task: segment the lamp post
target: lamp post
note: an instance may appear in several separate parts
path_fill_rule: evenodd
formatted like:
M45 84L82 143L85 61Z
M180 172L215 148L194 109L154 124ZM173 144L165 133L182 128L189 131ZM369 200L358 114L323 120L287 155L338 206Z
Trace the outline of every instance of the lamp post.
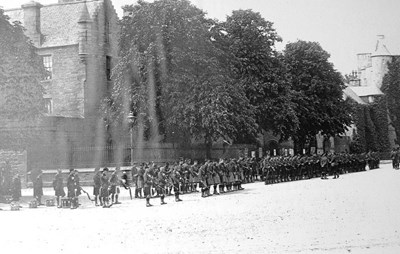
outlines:
M130 128L130 154L131 156L130 161L132 167L134 163L134 158L133 141L133 126L135 119L135 115L134 117L133 112L130 112L127 118L129 122Z

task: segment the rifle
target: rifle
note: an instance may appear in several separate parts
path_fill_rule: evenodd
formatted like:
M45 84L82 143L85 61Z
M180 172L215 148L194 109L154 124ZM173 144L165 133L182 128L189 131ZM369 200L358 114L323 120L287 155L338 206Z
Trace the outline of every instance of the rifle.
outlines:
M88 192L83 189L83 188L79 186L80 190L85 193L90 201L94 202L95 200L91 198Z

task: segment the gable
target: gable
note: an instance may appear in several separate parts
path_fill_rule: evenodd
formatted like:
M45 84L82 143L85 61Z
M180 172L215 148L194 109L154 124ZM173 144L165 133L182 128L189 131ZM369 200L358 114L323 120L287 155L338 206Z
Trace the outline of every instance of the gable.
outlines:
M70 2L72 3L46 5L42 7L40 12L41 32L44 37L41 47L53 47L78 44L79 28L78 22L81 14L81 11L85 2ZM6 10L5 12L10 18L10 22L19 21L24 25L23 17L24 17L23 11L20 7L19 9ZM102 5L103 1L87 1L86 3L89 13L92 18L96 16L99 8Z

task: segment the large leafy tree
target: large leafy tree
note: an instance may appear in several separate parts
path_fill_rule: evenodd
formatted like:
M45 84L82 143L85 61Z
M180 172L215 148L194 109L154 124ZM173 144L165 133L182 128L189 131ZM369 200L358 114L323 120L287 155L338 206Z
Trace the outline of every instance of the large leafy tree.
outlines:
M400 138L400 58L395 58L392 62L388 64L388 73L384 77L382 85L382 91L384 92L387 103L387 107L392 125L394 126L397 138Z
M212 30L216 45L230 56L226 62L230 67L231 75L240 86L242 86L251 104L255 109L256 119L260 129L271 130L276 134L280 135L281 139L285 139L291 136L298 126L298 120L294 110L294 104L291 102L292 96L290 89L290 85L287 81L285 67L283 64L282 57L275 49L275 43L281 41L281 39L273 27L273 23L265 20L260 14L251 10L237 10L227 17L226 21L215 25Z
M44 69L40 58L35 52L35 48L24 34L24 30L20 23L10 24L9 19L0 8L0 109L0 125L1 129L0 133L1 147L12 148L23 148L31 138L30 126L37 122L44 108L43 101L43 96L44 90L40 83L44 74Z
M335 70L332 63L329 62L330 55L316 42L299 41L287 44L284 53L284 57L287 68L292 89L294 93L292 100L296 105L296 114L300 123L299 128L293 136L295 142L296 150L300 151L304 144L319 132L328 136L333 136L344 133L345 129L351 122L351 106L343 100L342 92L343 94L344 85L340 73Z
M140 1L134 6L126 6L125 10L131 12L132 16L124 18L122 22L122 34L120 46L120 54L122 58L114 72L115 82L112 93L105 103L105 109L109 118L120 120L115 122L123 122L128 112L132 111L143 127L149 129L151 134L154 123L167 137L173 132L180 131L194 138L200 138L204 140L209 154L212 142L220 138L227 139L233 139L245 133L255 137L256 129L252 107L242 88L231 76L224 63L228 58L225 52L214 46L214 40L210 28L215 22L205 18L204 12L184 0L164 0L151 3Z

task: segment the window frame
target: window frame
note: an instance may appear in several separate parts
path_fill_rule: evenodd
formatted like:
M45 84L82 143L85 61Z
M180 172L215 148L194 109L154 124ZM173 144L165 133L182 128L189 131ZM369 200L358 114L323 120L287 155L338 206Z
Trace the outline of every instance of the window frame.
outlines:
M54 79L53 78L53 55L51 54L43 54L45 55L41 55L43 66L46 72L46 74L44 79L45 81ZM45 61L45 59L50 59L50 61Z

